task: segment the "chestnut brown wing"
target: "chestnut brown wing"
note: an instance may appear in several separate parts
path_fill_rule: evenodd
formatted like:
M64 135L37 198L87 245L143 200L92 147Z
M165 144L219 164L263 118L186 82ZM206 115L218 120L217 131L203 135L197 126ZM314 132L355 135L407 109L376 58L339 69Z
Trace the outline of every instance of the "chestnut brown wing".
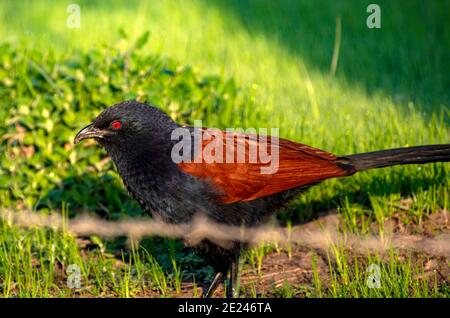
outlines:
M334 162L336 158L333 154L311 147L280 138L272 139L269 136L265 142L262 137L257 135L225 132L218 130L203 130L204 136L201 143L201 150L195 156L197 160L190 162L182 162L177 165L185 173L209 182L220 194L218 200L223 203L232 203L242 201L248 201L263 197L294 188L314 183L329 178L348 175L348 173ZM269 169L270 163L259 155L260 148L270 155L274 155L271 168ZM278 156L277 164L273 161ZM245 148L245 155L241 154ZM255 147L257 155L255 159ZM202 155L202 161L198 157Z

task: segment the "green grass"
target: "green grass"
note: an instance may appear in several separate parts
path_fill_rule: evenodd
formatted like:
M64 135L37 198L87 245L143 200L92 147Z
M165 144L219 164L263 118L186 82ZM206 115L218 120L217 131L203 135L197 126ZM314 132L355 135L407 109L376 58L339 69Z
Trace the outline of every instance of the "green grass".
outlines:
M142 214L135 202L128 198L110 162L104 161L105 153L95 146L73 148L72 141L76 131L92 120L101 109L118 101L134 98L155 103L181 122L188 123L201 118L205 126L228 127L280 127L280 135L339 154L347 154L393 147L449 142L450 62L448 56L450 37L446 16L450 9L450 1L423 3L419 1L377 1L382 9L382 29L370 30L365 26L367 1L179 1L126 2L81 1L81 29L66 28L68 2L1 2L0 7L1 27L0 34L0 208L33 209L42 213L63 209L70 217L85 210L113 220ZM83 249L71 235L43 229L22 230L0 221L0 295L7 297L137 296L152 290L154 295L169 296L179 293L182 280L198 283L212 274L202 261L183 249L178 242L153 238L131 248L122 238L106 241L91 237L94 247ZM309 190L278 218L282 224L292 224L309 220L320 212L336 209L344 221L344 232L368 234L376 224L375 233L383 236L385 220L400 210L406 222L419 225L433 212L448 210L449 164L396 167L362 173L347 179L327 181ZM331 282L324 284L316 274L311 286L285 286L268 294L277 296L356 297L448 297L448 284L438 284L433 277L419 280L422 264L414 259L400 263L394 250L387 259L372 255L364 256L361 265L343 247L337 246L329 257L341 265L330 267ZM379 264L386 281L381 290L367 289L365 266L371 262ZM269 244L246 253L244 268L258 272L267 253L274 250ZM65 285L66 269L71 264L80 265L83 289L75 293ZM337 16L342 21L342 29L336 73L331 70ZM404 199L412 199L408 208L398 208ZM250 294L265 296L254 290Z

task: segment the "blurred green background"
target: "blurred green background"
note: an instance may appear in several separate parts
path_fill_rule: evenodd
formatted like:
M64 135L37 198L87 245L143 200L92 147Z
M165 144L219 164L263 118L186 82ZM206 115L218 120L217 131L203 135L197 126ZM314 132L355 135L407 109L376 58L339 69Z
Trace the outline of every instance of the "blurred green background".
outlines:
M419 1L380 1L382 29L369 29L366 25L368 1L198 1L79 1L81 22L79 29L67 27L69 1L3 1L0 5L2 49L0 90L2 107L0 113L3 157L0 179L2 205L7 206L22 202L28 207L45 206L60 208L63 201L97 210L99 205L88 196L92 188L103 191L115 176L109 174L110 164L98 166L102 156L96 148L73 148L72 139L78 128L90 122L101 109L119 101L132 98L155 103L183 123L202 118L206 126L233 127L280 127L280 135L342 155L391 147L449 142L449 101L450 87L449 30L445 25L450 1L438 1L425 4ZM337 192L354 192L362 186L365 193L377 191L374 180L383 179L380 191L394 192L411 191L423 185L413 186L419 182L441 183L448 170L437 164L439 174L431 167L402 167L363 174L349 181ZM311 193L320 201L331 198L343 182L328 181L328 186ZM330 72L334 45L338 48L336 73ZM98 168L90 179L86 177L88 162ZM110 206L118 191L111 190L104 204ZM341 22L341 40L335 44L338 18ZM114 210L128 210L121 207L122 197L113 206Z
M111 219L141 213L134 201L128 198L104 151L93 144L73 147L73 138L79 129L90 122L105 107L126 99L136 99L156 104L180 122L190 123L201 118L205 126L222 127L279 127L281 136L341 155L393 147L449 142L450 107L450 31L447 25L450 1L377 1L381 9L381 29L369 29L366 25L368 1L208 0L182 1L77 1L81 9L81 28L67 28L69 1L11 1L0 1L0 155L0 207L48 211L66 209L71 215L79 211L94 212ZM283 222L308 220L320 212L334 209L381 222L394 211L392 205L404 198L413 198L413 206L407 214L416 223L431 212L448 209L449 164L397 167L362 173L350 179L327 181L309 191L279 218ZM338 63L334 72L331 67L333 55Z

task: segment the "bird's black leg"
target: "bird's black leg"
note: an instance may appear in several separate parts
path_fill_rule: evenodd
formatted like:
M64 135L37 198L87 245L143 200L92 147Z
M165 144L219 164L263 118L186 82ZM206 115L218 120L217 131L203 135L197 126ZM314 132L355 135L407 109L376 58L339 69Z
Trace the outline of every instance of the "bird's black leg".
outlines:
M230 269L230 275L229 282L226 295L227 298L238 298L239 296L239 284L238 280L239 268L239 255L232 263Z
M221 281L223 274L222 272L217 272L212 282L209 286L208 289L204 289L203 292L203 298L208 298L212 297L213 294L216 289Z

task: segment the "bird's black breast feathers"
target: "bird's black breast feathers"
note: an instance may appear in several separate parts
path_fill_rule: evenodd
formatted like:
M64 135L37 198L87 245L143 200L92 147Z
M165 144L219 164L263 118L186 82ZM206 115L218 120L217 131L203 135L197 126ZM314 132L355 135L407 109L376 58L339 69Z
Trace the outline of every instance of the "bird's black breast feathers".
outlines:
M127 189L131 195L141 206L146 212L172 223L189 223L197 213L207 217L216 222L238 225L245 224L250 226L256 224L261 215L266 213L266 205L264 200L258 200L254 202L227 204L218 204L215 200L217 194L207 181L200 180L184 173L174 164L170 160L162 162L158 160L150 162L133 163L129 162L119 162L117 167Z

